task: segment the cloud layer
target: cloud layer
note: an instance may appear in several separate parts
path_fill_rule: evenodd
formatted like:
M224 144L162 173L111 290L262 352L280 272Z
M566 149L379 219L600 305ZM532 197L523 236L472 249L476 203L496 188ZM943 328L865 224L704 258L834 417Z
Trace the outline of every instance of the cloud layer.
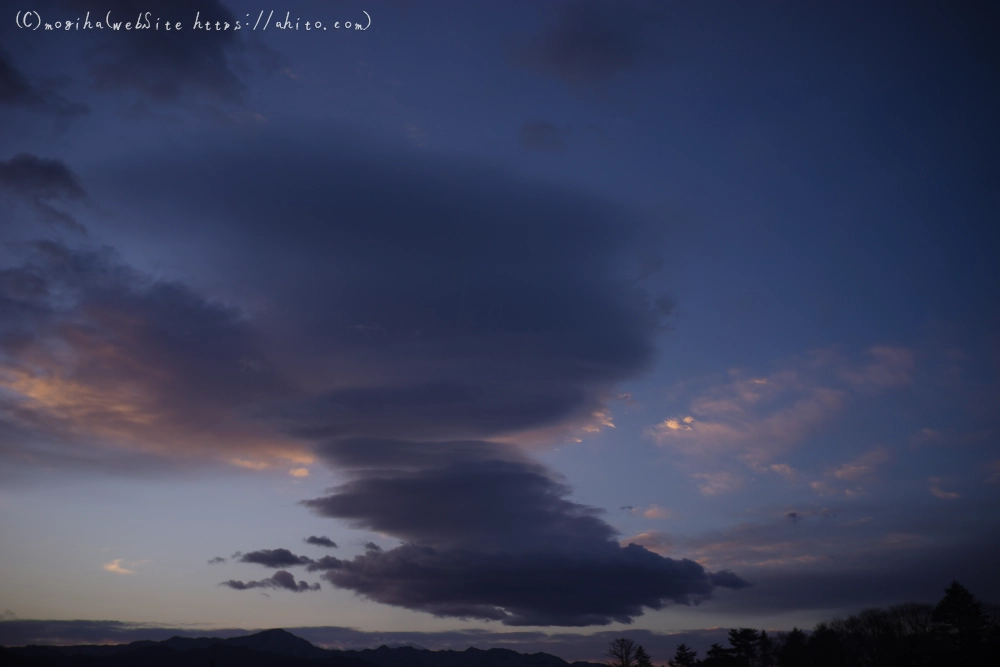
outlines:
M259 588L290 590L297 593L309 591L316 591L320 590L320 584L316 583L310 584L304 581L298 581L297 583L292 574L284 570L278 570L275 574L268 578L257 581L249 581L245 582L236 580L230 580L220 583L221 586L226 586L235 590L247 590Z
M352 526L398 537L405 544L386 551L371 550L350 560L331 559L324 579L377 601L445 616L499 620L508 625L602 625L614 622L629 622L646 608L658 609L670 603L695 604L709 597L716 586L740 588L749 584L731 573L710 573L694 561L667 559L637 544L619 546L613 529L593 509L568 500L569 488L553 479L545 468L529 462L493 458L495 444L484 443L480 458L414 470L393 470L393 460L384 458L381 471L369 471L336 489L332 495L303 502L318 514L348 521ZM460 443L465 454L472 454L472 443ZM441 451L449 451L449 443L442 443Z

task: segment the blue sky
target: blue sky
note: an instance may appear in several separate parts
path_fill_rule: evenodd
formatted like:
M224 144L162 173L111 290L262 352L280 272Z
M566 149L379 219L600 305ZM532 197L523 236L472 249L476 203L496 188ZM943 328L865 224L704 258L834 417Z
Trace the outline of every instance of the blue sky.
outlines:
M538 637L608 632L663 633L743 626L785 629L876 605L935 600L955 577L982 598L998 600L1000 289L997 266L996 14L984 6L720 3L294 3L275 13L326 24L326 31L193 31L194 14L235 22L257 17L261 6L213 0L144 4L115 0L98 4L35 2L42 23L108 12L182 21L182 31L26 30L2 19L0 214L0 580L5 618L227 628L327 627L326 642L395 632L430 648L460 641L537 648ZM366 21L367 31L334 29L333 21ZM308 536L328 537L337 548L304 543Z

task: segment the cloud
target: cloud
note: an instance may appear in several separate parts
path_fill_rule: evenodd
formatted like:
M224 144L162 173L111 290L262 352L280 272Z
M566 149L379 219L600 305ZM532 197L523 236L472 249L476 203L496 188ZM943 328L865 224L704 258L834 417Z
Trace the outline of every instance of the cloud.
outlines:
M74 250L58 243L39 242L13 247L22 263L0 270L0 396L0 415L26 435L3 454L18 454L23 461L45 456L48 463L79 465L90 458L119 466L123 454L168 457L209 457L243 467L265 469L273 456L307 463L312 459L288 438L240 415L241 406L288 389L274 373L261 372L248 379L237 360L258 354L253 335L240 311L206 299L181 284L154 280L124 265L111 249Z
M673 543L668 534L660 531L645 531L621 540L620 543L623 547L629 544L636 544L650 551L657 553L661 555L665 555L670 552Z
M36 86L14 65L11 55L0 49L0 105L14 107L19 107L38 112L53 115L60 118L71 118L87 114L90 110L87 105L70 101L49 88Z
M236 580L230 580L220 583L219 585L229 587L236 590L246 590L258 588L285 589L294 592L316 591L320 589L320 583L309 584L304 581L300 581L296 582L292 574L283 570L279 570L269 578L257 581L252 581L244 582Z
M334 541L327 537L323 536L310 536L304 539L303 541L309 544L319 546L330 548L337 548L338 546Z
M773 464L767 467L771 471L789 480L793 480L797 478L798 474L796 470L787 464Z
M661 233L626 208L573 189L542 183L470 161L345 140L297 142L266 130L249 145L207 137L208 155L178 153L152 166L143 159L109 174L125 200L141 208L145 225L204 257L197 290L179 282L155 279L123 263L114 253L35 245L11 275L34 289L30 296L9 294L13 325L22 335L3 359L19 425L65 443L69 452L101 451L94 441L124 450L286 471L280 456L315 456L347 476L347 484L308 505L318 513L405 543L345 560L323 559L328 580L380 602L447 615L577 625L632 618L647 608L706 600L717 586L698 563L666 559L639 546L622 548L597 510L570 501L570 489L530 458L530 447L612 427L609 403L619 382L650 367L664 311L636 274L638 261ZM542 582L559 575L531 592L502 586L513 578ZM235 274L247 278L231 291L217 288ZM456 590L451 566L463 571L466 592ZM558 600L567 588L578 589L571 602ZM585 584L604 578L613 592ZM41 458L52 450L37 447L29 452ZM420 561L420 577L405 574ZM71 350L68 364L55 350Z
M426 147L427 143L426 138L426 133L417 125L409 121L405 121L404 124L406 135L411 144L419 148Z
M858 496L866 492L866 488L877 481L874 474L878 466L887 462L890 458L889 451L884 447L877 447L846 463L828 468L824 471L825 479L810 481L810 488L820 495L825 496L835 495Z
M566 152L567 148L566 140L569 134L569 130L562 130L550 123L542 121L526 121L522 126L519 136L521 146L527 149L540 152L546 152L560 154Z
M0 161L0 193L26 203L42 221L78 231L85 231L83 227L69 214L54 207L53 203L71 203L85 200L87 196L76 175L66 164L58 160L41 158L27 153L19 153L9 160Z
M914 351L908 348L895 346L873 346L866 351L871 360L855 368L844 368L841 372L842 377L856 388L877 390L902 387L909 385L912 381L916 368L915 356Z
M741 480L731 473L723 471L708 473L696 473L692 475L692 478L698 481L699 491L705 495L715 495L733 491L739 488L742 484Z
M370 551L381 552L382 548L378 545L373 542L368 541L363 545L366 551Z
M103 565L102 568L106 571L118 574L135 574L135 571L123 566L124 559L116 559Z
M873 395L907 386L915 372L915 354L910 348L875 346L865 351L860 361L848 359L833 349L816 350L804 355L783 360L767 375L749 374L741 369L731 369L726 377L716 376L679 388L687 397L688 409L673 412L647 429L647 434L659 444L676 454L678 462L688 467L701 467L710 462L739 462L755 473L771 471L795 483L799 477L797 471L779 458L799 447L810 444L826 428L837 421L856 397L871 401ZM883 461L884 451L878 451L830 473L840 481L863 477Z
M716 458L722 455L734 455L752 467L764 465L801 442L830 420L842 407L845 397L843 391L828 386L811 386L800 372L790 370L777 373L760 383L760 378L736 378L712 387L695 397L691 404L690 413L669 417L652 427L648 432L657 442L691 459Z
M665 519L670 517L670 510L656 505L652 505L641 513L643 516L650 519Z
M942 488L944 481L939 477L930 477L928 480L930 493L937 498L944 500L954 500L960 498L960 494L952 491L947 491Z
M227 558L216 556L218 557L214 557L207 561L209 565L218 564L223 564L227 562Z
M628 5L589 1L565 3L559 11L556 22L517 51L515 58L516 62L541 74L561 81L575 89L605 85L621 73L634 68L644 59L650 56L657 45L647 28L659 20L658 8L653 3L632 3Z
M304 478L309 476L309 468L300 467L289 470L289 475L296 478Z
M289 333L272 340L272 354L240 354L238 358L262 358L294 386L284 396L262 401L244 413L297 439L318 440L352 437L439 441L524 437L544 431L550 442L591 427L606 427L614 385L651 364L662 317L653 296L636 279L631 255L644 253L660 233L626 208L582 192L528 179L465 159L403 151L375 143L360 146L347 139L322 140L305 151L279 131L265 132L249 147L211 138L211 158L183 153L155 167L132 161L109 174L143 211L170 206L169 222L148 215L151 232L169 227L182 247L197 247L213 270L247 276L243 296L261 305L247 325L265 333L294 332L294 345L286 345ZM254 191L254 198L220 198L226 190ZM339 200L337 216L330 217L329 201ZM181 203L169 193L187 192ZM207 285L223 278L205 275Z
M338 587L350 589L379 602L424 611L435 615L501 621L506 625L548 625L581 626L625 622L642 613L644 607L659 609L669 602L693 604L708 596L716 585L747 585L741 580L725 578L713 582L711 574L692 561L666 559L635 544L624 548L614 545L601 553L560 554L545 552L517 556L498 552L486 554L406 544L385 552L369 552L326 572L323 577ZM510 585L516 581L531 581L530 590ZM600 596L592 590L599 586Z
M246 100L247 88L238 72L248 69L251 52L243 31L214 31L206 35L189 27L197 13L203 22L225 21L234 26L237 20L245 21L245 17L237 17L220 0L154 0L150 2L138 2L134 0L110 0L102 6L101 12L110 12L122 20L133 20L137 14L148 12L154 21L156 17L183 19L186 28L180 32L157 30L130 31L98 36L105 38L83 50L93 88L102 92L131 92L155 104L173 103L194 97L241 105ZM252 50L273 62L276 55L255 43Z
M648 608L658 609L669 603L694 604L709 597L717 584L697 562L667 559L636 544L622 547L614 539L614 530L599 517L600 511L568 501L569 488L551 478L546 468L533 463L492 459L486 447L483 459L408 471L391 471L391 460L381 472L366 474L337 488L332 495L302 502L320 515L346 520L352 527L387 534L402 540L404 545L385 551L370 550L352 560L330 559L324 578L339 588L347 588L376 601L444 616L500 620L506 625L560 625L579 626L628 621ZM513 581L533 581L530 590L509 584Z
M116 559L103 565L102 568L103 570L117 574L130 575L137 573L133 568L139 565L150 562L151 561L146 560L127 562L123 559Z
M265 549L242 554L239 558L240 562L258 564L266 567L277 568L300 565L308 565L314 561L306 556L299 556L294 554L288 550L283 548L277 549Z
M308 572L324 571L340 567L341 563L341 560L332 556L325 556L317 560L313 560L306 568Z
M988 476L986 480L986 484L992 484L1000 482L1000 459L995 459L986 463L983 467Z
M877 466L889 461L889 452L884 448L877 448L860 456L852 461L843 464L831 470L832 476L839 480L846 480L851 481L870 476L874 471Z

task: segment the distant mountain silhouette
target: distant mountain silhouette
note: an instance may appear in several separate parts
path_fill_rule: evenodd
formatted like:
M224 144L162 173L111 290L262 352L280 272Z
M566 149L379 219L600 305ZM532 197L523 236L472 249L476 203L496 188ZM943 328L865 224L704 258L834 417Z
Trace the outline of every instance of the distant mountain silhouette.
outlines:
M311 667L591 667L595 663L577 662L571 664L555 656L543 653L523 654L507 649L493 649L485 650L470 648L465 651L432 651L408 646L346 651L322 649L284 630L276 629L238 637L224 639L207 637L191 638L176 636L160 642L138 641L121 645L43 646L0 648L0 666L49 667L171 667L181 665L196 667L293 667L307 665Z

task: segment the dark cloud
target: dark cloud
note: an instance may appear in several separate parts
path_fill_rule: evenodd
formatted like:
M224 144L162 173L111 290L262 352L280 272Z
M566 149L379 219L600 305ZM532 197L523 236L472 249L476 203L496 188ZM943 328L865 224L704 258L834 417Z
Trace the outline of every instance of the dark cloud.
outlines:
M724 570L719 572L709 573L709 578L714 585L725 588L736 589L748 588L751 584L731 571Z
M279 570L269 578L257 581L252 581L244 582L236 580L229 580L218 585L227 586L236 590L245 590L259 588L284 589L296 592L315 591L320 589L320 583L309 584L304 581L300 581L296 582L292 574L283 570Z
M227 562L227 558L217 556L207 561L209 565L218 564L223 564Z
M240 74L247 69L249 52L243 31L199 31L191 28L197 13L202 22L227 22L233 27L238 19L245 22L245 16L236 17L220 0L155 0L148 2L133 0L110 0L101 5L100 13L111 12L113 20L134 21L136 16L150 12L150 19L182 21L184 28L181 32L158 30L122 31L90 37L96 40L85 47L84 56L93 85L99 91L128 91L137 93L154 104L174 103L193 96L225 103L243 104L248 90ZM257 45L256 50L274 56ZM67 1L66 6L82 9Z
M628 3L612 3L595 0L564 3L554 25L518 51L516 58L518 63L574 87L601 85L605 84L624 71L634 68L656 45L649 33L649 27L658 24L662 19L659 8L650 2Z
M392 535L406 543L389 551L371 550L350 560L331 559L324 578L339 587L348 588L379 602L425 611L437 615L499 620L508 625L560 625L577 626L629 621L647 608L658 609L669 603L695 604L711 596L714 586L741 587L748 585L730 572L711 574L694 561L667 559L634 544L622 548L613 538L616 532L599 517L599 511L567 500L569 488L553 480L543 466L522 462L486 459L417 471L370 473L340 487L331 495L302 503L322 515L347 520L352 526Z
M323 577L338 587L350 589L378 602L424 611L435 615L501 621L506 625L573 626L604 625L614 622L628 623L646 608L659 609L669 603L692 604L709 597L714 585L706 571L694 561L666 559L635 544L624 548L609 542L604 550L516 553L443 550L409 544L384 552L371 551L324 573Z
M566 141L570 132L567 130L563 130L550 123L542 121L526 121L522 126L519 136L521 146L534 151L555 153L560 154L568 150Z
M601 408L596 398L589 398L579 390L547 391L545 387L525 387L521 392L498 383L512 378L483 378L477 383L414 383L377 388L355 388L330 391L314 397L275 402L261 407L255 414L258 418L281 425L296 437L314 439L349 436L461 437L498 435L592 414Z
M307 567L307 571L311 572L328 570L334 568L340 567L341 560L331 556L325 556L317 560L313 560Z
M11 55L0 49L0 105L14 107L19 107L34 111L53 115L62 118L70 118L86 114L91 110L84 104L71 102L51 89L43 86L36 86L15 66Z
M373 542L368 541L363 545L367 551L381 552L382 548L378 545Z
M570 490L510 442L531 438L548 442L605 426L616 384L650 366L662 315L637 275L635 255L644 255L658 234L625 208L577 191L540 183L461 159L416 155L375 145L302 143L266 136L236 147L207 140L208 155L159 164L136 163L117 176L116 188L141 203L144 226L168 225L169 237L202 253L208 268L199 283L209 289L220 276L241 275L240 289L228 292L226 304L264 304L246 311L210 300L183 285L152 280L113 258L52 247L55 259L33 260L17 274L40 280L35 296L19 301L23 345L67 343L86 361L69 369L80 386L106 393L134 386L142 418L125 429L145 446L170 432L175 450L212 455L253 451L252 437L279 429L289 436L313 442L320 458L351 475L349 483L308 505L321 514L401 540L405 545L348 560L324 559L328 580L378 601L437 614L496 619L508 624L583 625L627 621L649 608L706 600L716 586L737 583L725 576L717 582L696 562L667 559L636 545L622 548L598 511L568 500ZM110 416L96 415L82 423L106 431ZM67 341L63 321L89 324ZM70 301L44 296L55 285L75 296ZM261 372L247 373L245 359L262 360ZM190 447L198 426L213 434Z
M70 215L55 208L52 203L77 202L86 199L86 194L74 172L64 163L58 160L41 158L32 154L21 153L6 161L0 161L0 192L7 196L24 202L45 222L62 225L83 232L83 227Z
M314 561L308 557L296 555L284 548L266 549L245 553L239 558L240 562L258 564L267 567L276 568L310 564Z
M145 213L161 205L174 208L168 220L144 213L144 223L154 229L164 224L178 244L198 248L215 274L205 282L240 274L245 298L268 303L259 325L286 339L272 338L277 364L312 387L309 393L256 405L253 415L310 441L351 436L438 440L479 439L543 428L581 426L594 420L616 383L646 368L652 359L663 315L637 279L632 254L654 247L660 232L623 207L574 190L531 181L465 160L412 154L376 144L362 147L345 140L296 151L297 140L277 134L256 140L246 149L208 139L213 157L169 160L155 171L136 161L114 177ZM253 197L219 197L229 191L252 192ZM183 202L170 194L185 191ZM293 331L295 345L285 344Z
M330 548L336 548L339 546L332 540L325 536L309 536L308 538L304 538L304 542L308 544Z
M416 542L441 548L515 549L586 548L596 543L602 546L614 537L614 530L599 517L600 511L568 501L569 488L552 480L542 466L526 463L484 460L479 462L450 464L444 467L418 471L374 473L340 486L333 495L302 502L321 515L347 520L355 527L391 535L407 542Z
M326 462L337 468L350 470L382 469L389 467L398 470L421 470L438 465L444 461L457 464L481 461L485 459L521 461L525 457L518 450L507 445L486 441L427 441L380 438L344 438L324 442L315 449Z

